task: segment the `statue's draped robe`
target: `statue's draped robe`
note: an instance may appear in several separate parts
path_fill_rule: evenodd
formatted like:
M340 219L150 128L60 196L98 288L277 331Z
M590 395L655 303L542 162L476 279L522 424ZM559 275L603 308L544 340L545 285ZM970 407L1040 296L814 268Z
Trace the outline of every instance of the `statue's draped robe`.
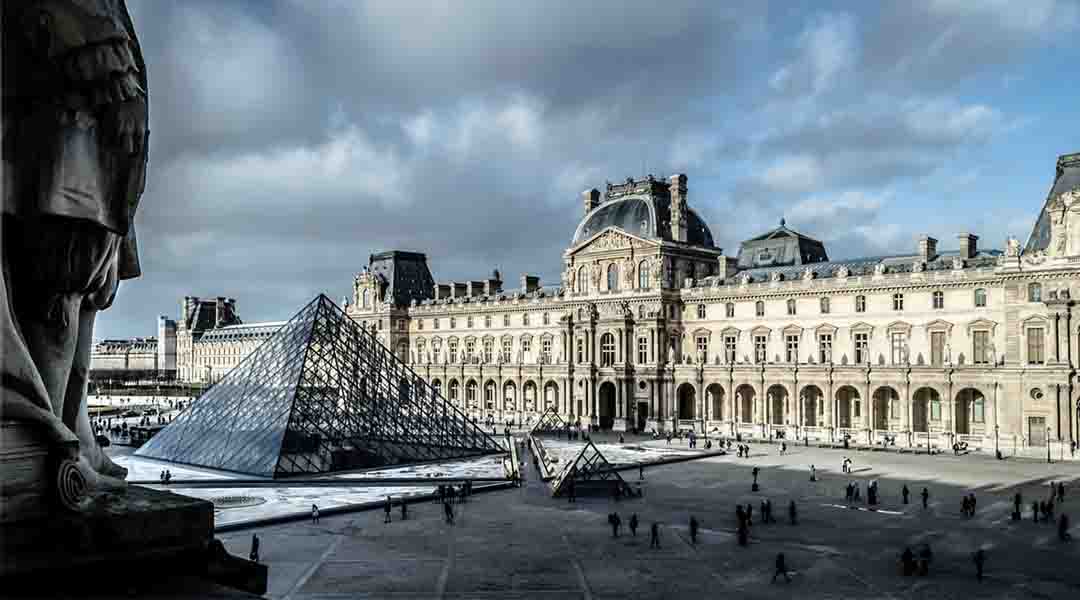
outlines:
M137 277L140 271L133 218L145 183L148 131L135 151L120 147L107 124L116 107L127 103L144 125L147 121L146 70L130 17L122 0L28 0L17 3L4 2L3 10L3 191L3 284L0 288L0 417L43 423L54 441L70 442L76 439L70 423L66 427L54 405L64 399L51 399L24 336L26 313L43 322L60 318L51 312L57 295L84 294L84 304L97 311L110 305L119 280ZM28 276L38 285L25 285Z

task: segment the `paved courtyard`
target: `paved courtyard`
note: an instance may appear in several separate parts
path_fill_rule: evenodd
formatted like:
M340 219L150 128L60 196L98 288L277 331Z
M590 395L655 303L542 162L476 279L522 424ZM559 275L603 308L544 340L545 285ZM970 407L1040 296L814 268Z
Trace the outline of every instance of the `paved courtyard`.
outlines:
M550 498L542 484L531 479L524 488L475 496L470 503L458 507L457 525L445 525L438 504L412 506L409 521L384 524L381 510L258 529L262 559L270 568L270 596L277 598L663 598L722 597L733 592L744 598L799 597L1068 598L1080 594L1080 541L1059 544L1054 525L1031 523L1030 500L1047 497L1047 481L1065 480L1068 487L1064 511L1080 519L1080 465L969 457L852 453L854 475L840 473L841 451L797 447L781 458L777 446L753 446L751 458L718 457L646 469L645 498L620 502L583 498L574 504ZM884 498L878 512L844 507L843 487L852 479L865 483L876 478ZM934 553L930 577L901 577L897 558L904 547L929 542ZM734 536L734 503L753 503L755 520L748 548L737 547ZM232 553L247 556L252 530L221 535ZM793 582L770 584L776 552L785 552ZM976 583L971 553L981 547L987 551L987 580ZM758 522L758 504L770 497L779 523L763 525ZM1011 497L1018 490L1025 496L1024 522L1010 522ZM971 491L979 498L975 518L960 516L960 498ZM621 537L613 538L605 519L611 511L619 511L624 524ZM687 523L691 513L703 523L698 545L690 544ZM661 550L648 549L648 528L653 521L660 522ZM785 508L792 498L798 503L799 525L788 525ZM761 493L750 492L750 469L761 467ZM625 527L632 512L643 522L635 539ZM916 495L925 485L930 491L930 507L923 511ZM899 490L905 482L912 491L912 504L902 505ZM819 482L809 482L809 464L817 465Z

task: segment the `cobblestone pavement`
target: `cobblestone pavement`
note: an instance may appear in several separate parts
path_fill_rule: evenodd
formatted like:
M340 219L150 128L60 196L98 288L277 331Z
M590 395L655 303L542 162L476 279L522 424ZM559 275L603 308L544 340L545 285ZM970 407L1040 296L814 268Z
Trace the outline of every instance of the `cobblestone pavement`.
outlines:
M802 597L819 598L1070 598L1080 594L1080 540L1065 545L1057 541L1055 525L1031 523L1030 501L1048 495L1048 481L1065 480L1068 488L1064 511L1080 520L1080 465L939 455L933 457L792 447L788 456L778 456L778 446L752 445L751 458L717 457L645 469L645 498L618 502L580 497L576 503L551 499L529 464L525 488L475 496L469 503L456 506L457 524L444 525L441 506L428 503L411 508L409 521L384 524L381 510L323 519L319 524L295 523L259 529L262 559L270 568L270 596L277 598L666 598L719 597L736 592L742 598ZM928 542L934 552L930 577L901 577L897 558L906 546L917 547ZM845 506L843 489L850 480L864 484L877 479L883 498L878 510ZM749 548L737 547L734 537L734 504L753 503L755 518ZM222 535L230 552L247 556L252 530ZM784 551L793 581L770 583L776 554ZM971 555L979 547L986 551L987 579L977 583ZM1014 492L1024 494L1024 520L1016 524L1008 519ZM978 499L976 517L960 516L960 497L973 491ZM759 503L769 497L778 523L760 524ZM697 545L690 544L687 523L692 514L703 524ZM651 523L660 522L661 549L649 550L648 533ZM615 510L622 516L623 532L614 539L606 516ZM788 524L786 507L793 498L798 505L799 525ZM626 528L631 513L637 513L642 523L635 538ZM760 493L751 493L751 468L760 467ZM925 485L930 491L929 509L923 510L917 495ZM839 473L843 456L852 457L854 474ZM900 487L906 483L912 491L911 505L900 502ZM817 465L818 482L809 482L809 464Z

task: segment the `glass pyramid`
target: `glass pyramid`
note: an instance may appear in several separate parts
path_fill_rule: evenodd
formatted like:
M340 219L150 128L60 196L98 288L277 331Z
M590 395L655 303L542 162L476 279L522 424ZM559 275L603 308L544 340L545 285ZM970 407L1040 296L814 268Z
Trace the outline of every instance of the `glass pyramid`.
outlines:
M598 494L609 495L617 493L625 497L632 497L637 494L623 479L616 469L590 440L582 449L574 460L569 463L551 483L552 497L559 497L567 494L573 486L576 494Z
M469 457L506 451L499 443L459 411L330 300L320 294L208 391L135 453L139 456L266 477L322 473L387 465Z

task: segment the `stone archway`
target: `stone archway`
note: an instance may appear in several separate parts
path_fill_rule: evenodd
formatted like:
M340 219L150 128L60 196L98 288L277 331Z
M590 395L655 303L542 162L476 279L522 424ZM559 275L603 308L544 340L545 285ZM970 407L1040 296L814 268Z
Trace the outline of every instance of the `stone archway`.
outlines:
M523 406L523 410L527 412L535 412L538 410L537 401L537 388L536 383L530 380L525 382L523 385L523 392L522 396Z
M558 404L559 392L557 384L553 381L550 381L545 384L544 391L544 402L543 407L544 411L548 411L552 409L558 409Z
M741 423L753 423L755 415L754 410L756 395L756 391L753 386L746 384L742 384L736 388L735 395L735 409L737 412L737 420Z
M696 409L696 391L693 385L689 383L682 383L677 390L678 404L677 418L680 420L691 420L695 419Z
M940 394L936 389L929 387L921 387L915 391L913 395L912 420L912 432L929 432L929 425L930 421L940 414Z
M808 385L803 388L802 394L803 426L807 426L811 427L818 426L824 413L824 393L817 385Z
M516 384L512 381L507 381L503 387L503 409L506 411L513 411L517 410L516 393Z
M615 386L612 382L608 381L601 384L598 391L598 421L599 427L603 430L609 430L613 428L616 411L616 390Z
M874 419L873 428L876 430L890 430L890 419L893 415L892 407L897 406L898 408L899 394L895 389L886 385L877 388L873 395L873 411Z
M767 391L767 400L769 408L769 423L775 425L781 425L785 424L786 409L788 402L788 395L787 388L782 385L776 384L769 387Z
M838 423L840 428L858 428L862 409L860 396L857 389L850 385L842 385L835 393L837 404Z
M713 383L708 386L705 391L706 397L710 403L711 412L710 415L711 420L718 421L724 420L724 412L723 408L724 402L724 388L719 384Z
M967 387L960 390L956 395L955 399L954 432L963 435L972 434L972 423L983 423L985 419L985 395L976 388Z

